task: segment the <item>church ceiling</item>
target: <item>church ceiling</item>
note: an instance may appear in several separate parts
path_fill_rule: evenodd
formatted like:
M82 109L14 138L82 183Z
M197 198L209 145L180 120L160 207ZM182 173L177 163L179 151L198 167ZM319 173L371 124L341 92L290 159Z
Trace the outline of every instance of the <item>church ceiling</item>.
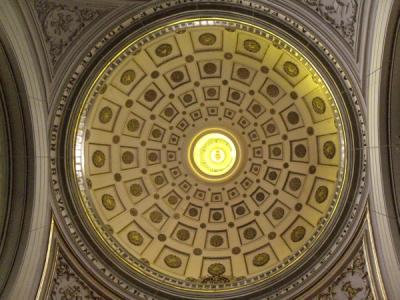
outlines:
M244 286L258 282L282 271L303 254L321 234L335 213L346 179L347 147L339 108L329 88L313 66L299 51L277 36L254 26L236 21L210 18L181 21L155 30L132 43L110 62L94 83L81 110L75 145L75 171L78 182L86 181L80 187L82 202L96 229L111 248L129 265L166 282L166 275L173 284L200 290L210 284L218 284L217 289L231 288L234 284Z
M353 193L363 184L365 173L359 171L360 152L351 150L359 146L358 125L362 118L353 89L345 90L350 81L328 70L336 61L323 61L320 51L331 58L328 49L313 50L280 27L273 10L267 10L266 21L247 15L246 6L236 6L242 17L224 12L222 6L200 14L190 9L155 19L163 10L150 6L115 28L116 32L107 35L110 39L120 31L121 39L97 59L96 51L102 51L99 43L82 66L87 67L91 58L96 60L83 76L81 67L73 76L56 112L52 134L58 142L51 147L54 189L61 214L78 246L96 265L103 264L110 273L107 277L132 287L137 282L175 297L208 298L209 292L237 298L247 293L265 293L265 287L270 285L270 293L290 284L286 278L302 281L314 273L312 267L318 254L326 264L337 251L321 256L330 247L343 247L349 226L357 219L361 193ZM143 18L144 26L131 30L137 19ZM77 234L72 225L87 233L87 238ZM113 269L122 271L127 277L118 277ZM105 37L101 43L108 44L109 40Z
M113 14L117 11L122 11L125 6L128 9L133 9L147 2L142 0L89 1L84 2L74 0L70 1L60 0L26 0L31 9L34 21L37 27L42 43L48 63L51 77L54 76L58 68L64 59L68 58L68 50L73 50L73 44L77 42L85 36L87 32L94 32L94 24L98 24L107 25L106 18L113 18ZM350 51L356 53L358 46L361 33L360 24L363 10L367 10L366 4L357 0L338 1L336 0L292 0L294 5L303 5L307 10L311 11L316 15L315 20L324 22L337 34Z
M86 297L92 299L339 299L369 299L386 293L377 286L381 284L370 229L371 217L368 212L368 154L365 116L367 112L359 79L367 50L363 46L368 28L359 24L369 18L370 0L339 0L263 1L185 0L160 1L98 0L73 1L57 0L18 0L17 4L4 6L7 12L16 8L28 26L23 33L32 38L33 49L21 46L15 53L26 56L39 81L43 81L43 95L35 97L31 112L36 127L37 111L45 112L45 125L38 137L50 152L39 157L47 174L37 172L49 185L40 188L48 191L51 203L52 225L40 231L50 231L47 253L37 299ZM26 84L28 90L40 85ZM24 293L10 290L14 296Z
M119 297L112 294L112 291L103 289L105 288L90 276L76 261L60 239L58 231L54 230L54 236L52 250L51 261L49 261L49 268L47 280L47 284L43 286L42 295L44 299L60 299L78 297L85 297L89 299L116 299ZM373 287L367 259L365 234L359 237L364 241L357 239L353 249L349 249L352 253L350 259L346 259L338 263L340 267L332 275L328 275L324 280L325 281L317 291L301 296L305 299L325 300L340 299L369 300L375 299L373 295ZM149 294L144 294L140 291L136 291L136 298L150 300L161 299L157 293Z

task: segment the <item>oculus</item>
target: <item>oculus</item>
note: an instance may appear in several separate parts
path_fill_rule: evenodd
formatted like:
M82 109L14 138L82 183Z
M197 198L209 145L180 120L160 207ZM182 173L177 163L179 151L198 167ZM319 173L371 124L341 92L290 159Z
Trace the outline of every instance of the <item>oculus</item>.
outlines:
M237 140L227 131L220 129L207 129L207 130L200 132L189 145L188 154L188 161L194 172L198 174L201 178L211 181L224 180L229 175L236 171L240 160L240 151Z

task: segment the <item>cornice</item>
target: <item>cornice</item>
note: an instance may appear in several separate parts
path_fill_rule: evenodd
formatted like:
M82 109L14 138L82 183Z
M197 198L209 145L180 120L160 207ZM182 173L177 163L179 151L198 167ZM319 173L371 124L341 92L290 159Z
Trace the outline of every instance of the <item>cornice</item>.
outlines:
M333 268L317 281L312 289L307 291L300 297L303 299L322 300L345 299L364 300L371 299L385 299L385 293L380 282L380 274L375 265L376 255L373 248L370 237L371 233L371 225L369 221L369 214L366 212L366 218L362 229L344 255ZM53 229L52 237L49 241L49 246L47 264L42 280L43 284L36 298L37 300L53 298L72 297L85 296L91 299L120 299L119 297L108 290L82 266L72 253L55 225ZM150 296L145 296L141 294L145 299L160 299L156 295ZM136 299L142 299L140 296ZM137 295L140 295L138 290Z

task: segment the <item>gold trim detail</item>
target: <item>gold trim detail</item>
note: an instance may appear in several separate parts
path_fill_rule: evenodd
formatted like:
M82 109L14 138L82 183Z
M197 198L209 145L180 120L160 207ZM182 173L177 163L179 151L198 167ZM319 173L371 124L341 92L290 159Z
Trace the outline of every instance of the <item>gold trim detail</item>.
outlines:
M347 182L347 149L341 113L331 91L311 61L290 44L274 34L258 26L237 20L220 18L203 18L177 21L155 29L132 41L107 63L92 84L80 108L74 131L75 140L74 175L80 194L80 203L99 238L119 260L138 272L158 282L183 290L210 292L202 283L193 283L189 288L184 278L203 278L210 267L216 265L213 247L230 254L218 262L224 269L224 277L241 282L240 287L233 287L230 280L216 292L236 289L262 282L284 271L299 260L323 233L336 211L343 189ZM217 175L200 168L193 158L196 146L200 139L208 134L218 132L227 137L227 149L235 150L234 163ZM179 47L181 40L191 37L195 53L189 55ZM238 43L234 48L224 49L223 38L225 34L236 35ZM237 271L238 264L232 265L232 249L241 248L242 271ZM157 67L157 71L151 72L134 58L141 55ZM264 57L268 50L276 56L275 65L265 66ZM201 258L198 268L188 267L195 249ZM166 239L157 238L172 220L177 220L176 227L165 233ZM106 194L115 201L99 207L97 199ZM260 218L274 224L273 232L266 232L266 227L258 224ZM232 76L222 78L225 61L230 61ZM208 51L220 51L222 55L209 60ZM217 219L203 215L216 210L221 217ZM271 250L279 242L288 247L281 251ZM221 95L227 96L224 105L212 105L213 101L221 101ZM285 197L298 199L295 206L283 201ZM213 121L197 126L196 121L205 117ZM203 250L196 240L198 236L204 236ZM323 201L313 197L309 200L305 193L328 199ZM176 283L163 282L164 276L170 276ZM147 41L139 52L136 45L142 40ZM309 207L321 212L308 216ZM232 130L222 123L232 119ZM119 216L129 216L129 222L122 221ZM190 272L195 269L202 273L194 276ZM253 89L253 82L258 82L258 89ZM233 230L238 238L230 239ZM152 203L145 208L144 199ZM133 210L137 212L134 216L126 213ZM129 240L127 232L135 232ZM243 224L240 218L252 221ZM195 67L199 75L192 75ZM176 31L187 26L187 31ZM307 90L307 84L316 88ZM281 188L274 188L278 181ZM158 36L164 36L158 44ZM239 112L243 117L234 117ZM271 119L262 119L267 114ZM118 97L126 98L122 103ZM229 30L224 30L229 23Z

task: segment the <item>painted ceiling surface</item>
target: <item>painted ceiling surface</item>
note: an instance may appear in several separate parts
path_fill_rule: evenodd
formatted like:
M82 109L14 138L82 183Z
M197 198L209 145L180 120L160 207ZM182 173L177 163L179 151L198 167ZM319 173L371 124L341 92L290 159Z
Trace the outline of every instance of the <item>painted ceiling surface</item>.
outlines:
M74 171L80 195L79 203L100 243L127 266L151 279L180 289L199 290L211 289L220 291L253 285L264 281L296 265L321 236L336 214L336 209L341 200L341 192L346 183L347 151L341 112L327 83L307 57L279 36L258 27L235 20L211 18L183 20L163 26L135 39L106 64L88 91L81 107L75 133ZM235 150L232 167L216 180L200 172L193 163L193 146L204 133L223 133L227 140L211 141L210 147ZM219 149L212 158L220 158Z

